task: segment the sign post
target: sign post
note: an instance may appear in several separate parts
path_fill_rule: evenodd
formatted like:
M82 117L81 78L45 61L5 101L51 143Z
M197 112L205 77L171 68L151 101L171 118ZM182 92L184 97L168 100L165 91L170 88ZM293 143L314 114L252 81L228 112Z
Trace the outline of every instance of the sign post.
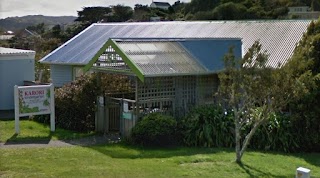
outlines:
M15 116L15 128L16 134L20 134L19 122L19 118L25 116L50 114L50 129L51 131L55 131L55 119L54 96L54 88L52 84L48 85L25 86L15 86L14 89Z

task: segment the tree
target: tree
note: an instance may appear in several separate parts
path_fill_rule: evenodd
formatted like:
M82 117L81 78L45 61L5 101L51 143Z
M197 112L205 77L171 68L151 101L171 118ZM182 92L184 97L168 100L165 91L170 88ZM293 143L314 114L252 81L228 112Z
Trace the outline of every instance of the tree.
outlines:
M220 0L192 0L190 3L186 4L185 8L185 12L188 13L192 13L192 14L196 12L203 11L207 11L212 10L215 6L219 4Z
M149 5L135 4L133 16L133 20L136 21L149 21L150 19L151 14L150 13L151 11L149 7L147 6Z
M114 22L123 22L127 21L132 18L133 14L133 11L131 7L129 6L124 6L119 4L115 6L112 6L112 15L110 15L106 18L107 20L105 21Z
M313 90L300 100L296 100L290 103L290 111L293 118L292 122L300 126L296 129L297 135L302 139L296 139L302 141L298 144L301 145L301 150L306 151L320 151L320 136L319 132L320 128L320 89L320 79L316 83L317 89ZM297 47L293 56L293 60L297 61L301 61L302 64L311 64L309 65L303 65L299 64L300 68L304 68L312 71L313 76L319 76L320 72L320 19L316 22L311 22L307 31ZM299 76L301 72L298 70L294 70L295 74Z
M297 66L301 63L299 60L290 61L288 64L281 68L272 68L267 65L268 56L265 52L261 52L261 44L256 41L243 58L244 59L236 60L231 49L229 54L225 56L225 70L219 74L220 84L218 94L221 103L233 114L235 126L236 163L241 163L241 159L244 153L257 129L271 117L271 115L282 110L291 100L303 97L313 87L317 78L313 76L311 71L300 69L301 73L298 75L292 71L297 70ZM251 130L247 133L241 133L242 128L247 125L252 125ZM308 64L301 64L302 65L310 65Z
M112 11L113 10L109 7L84 7L82 11L78 11L78 18L74 21L78 21L86 24L90 24L98 22L105 19Z
M232 20L241 19L245 19L246 13L247 10L245 6L241 4L231 2L227 2L229 3L222 4L216 7L213 11L213 15L215 19L220 20Z

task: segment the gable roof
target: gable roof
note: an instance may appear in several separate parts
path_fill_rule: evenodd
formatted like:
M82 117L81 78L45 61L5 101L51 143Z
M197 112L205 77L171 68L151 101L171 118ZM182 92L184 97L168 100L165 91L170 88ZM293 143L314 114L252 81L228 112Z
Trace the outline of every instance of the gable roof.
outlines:
M149 39L143 38L145 39L109 39L104 46L93 58L85 68L87 70L92 67L94 69L107 71L109 70L115 72L134 73L143 81L143 77L182 75L201 75L211 73L215 73L224 69L223 60L224 56L229 52L229 48L233 47L233 53L237 58L241 58L241 39Z
M262 45L262 49L267 51L269 58L267 65L271 67L278 67L278 64L284 65L292 55L296 45L302 37L304 32L306 32L311 20L273 20L271 21L204 21L184 22L178 21L164 22L112 23L97 23L93 24L73 38L46 56L41 61L42 63L72 65L86 65L105 43L110 38L242 38L243 48L242 54L243 56L257 39Z
M30 50L26 50L18 49L10 48L0 47L0 56L20 56L31 55L35 55L35 51Z

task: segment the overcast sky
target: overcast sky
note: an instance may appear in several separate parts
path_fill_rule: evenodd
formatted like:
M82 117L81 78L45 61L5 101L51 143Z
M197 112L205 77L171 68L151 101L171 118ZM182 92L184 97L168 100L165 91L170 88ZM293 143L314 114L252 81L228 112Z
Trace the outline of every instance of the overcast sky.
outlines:
M77 16L77 11L82 10L82 7L95 6L106 6L115 5L119 4L134 7L135 4L151 5L152 0L0 0L0 19L8 17L20 16L31 15L38 15L57 16L61 16L68 15ZM172 4L178 0L158 0L162 3L164 1ZM179 0L182 2L189 2L192 0Z

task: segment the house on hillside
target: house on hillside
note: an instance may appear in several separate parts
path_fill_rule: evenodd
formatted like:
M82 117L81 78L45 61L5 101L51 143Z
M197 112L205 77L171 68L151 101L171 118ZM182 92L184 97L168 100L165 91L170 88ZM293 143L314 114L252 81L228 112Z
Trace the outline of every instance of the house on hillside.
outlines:
M4 41L12 39L15 35L10 35L6 34L4 35L0 35L0 41Z
M289 11L288 14L289 18L300 19L313 19L315 20L319 18L320 16L320 11L314 11L308 6L295 6L293 7L288 7Z
M150 5L151 8L158 8L166 10L168 10L168 9L171 5L167 2L155 2L153 1Z

